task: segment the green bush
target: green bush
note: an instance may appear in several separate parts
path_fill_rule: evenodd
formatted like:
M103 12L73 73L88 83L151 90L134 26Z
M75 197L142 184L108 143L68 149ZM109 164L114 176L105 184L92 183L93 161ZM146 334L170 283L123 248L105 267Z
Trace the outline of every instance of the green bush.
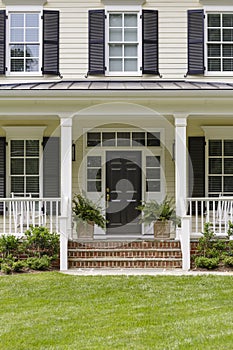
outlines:
M233 257L231 256L227 256L229 257L225 257L225 259L223 261L224 265L228 267L233 267Z
M7 262L3 262L1 265L1 272L5 274L11 274L12 272L12 266L10 266Z
M50 268L51 264L51 258L45 255L41 256L43 257L32 257L28 258L26 262L28 267L34 270L48 270Z
M30 256L32 252L39 257L43 255L47 255L51 256L56 257L59 251L59 235L56 233L51 233L48 229L48 228L42 226L36 227L31 226L30 229L25 232L26 239L25 244L25 249L29 252Z
M200 268L213 269L217 268L219 264L219 258L210 258L202 256L199 256L195 258L195 266Z
M21 272L23 271L28 267L26 262L21 260L20 260L13 262L12 267L12 271L17 272Z
M2 235L0 238L0 253L3 258L7 257L12 254L17 255L19 251L20 241L21 240L13 235Z

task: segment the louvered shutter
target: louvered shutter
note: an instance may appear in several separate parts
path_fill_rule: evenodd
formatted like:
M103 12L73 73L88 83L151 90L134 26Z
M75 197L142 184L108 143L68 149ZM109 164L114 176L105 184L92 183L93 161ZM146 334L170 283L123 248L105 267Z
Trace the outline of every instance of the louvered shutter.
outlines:
M5 74L5 66L6 50L6 46L5 42L6 36L6 17L5 10L1 10L0 13L0 74Z
M159 74L158 67L158 10L143 10L142 13L142 72L145 74Z
M189 165L189 195L193 197L204 197L205 195L205 138L203 137L189 137L189 145L188 143L189 149L190 162Z
M2 198L6 197L6 141L5 137L0 137L0 198ZM3 214L3 202L0 201L0 214Z
M46 198L60 197L60 139L57 137L45 137L43 141L43 196Z
M89 10L89 63L88 74L105 74L105 14L104 10Z
M188 74L194 75L197 74L204 74L204 10L189 10L188 13Z
M43 13L43 57L42 70L43 74L59 75L59 18L59 11L50 11L44 10Z

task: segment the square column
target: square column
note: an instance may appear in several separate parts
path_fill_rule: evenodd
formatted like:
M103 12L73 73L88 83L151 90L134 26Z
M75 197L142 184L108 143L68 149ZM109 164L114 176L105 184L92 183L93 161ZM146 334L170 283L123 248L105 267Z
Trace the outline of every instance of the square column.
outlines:
M175 122L175 183L176 205L176 211L178 216L183 217L186 215L186 210L187 188L187 156L186 135L187 119L187 115L176 113L178 114L174 114Z

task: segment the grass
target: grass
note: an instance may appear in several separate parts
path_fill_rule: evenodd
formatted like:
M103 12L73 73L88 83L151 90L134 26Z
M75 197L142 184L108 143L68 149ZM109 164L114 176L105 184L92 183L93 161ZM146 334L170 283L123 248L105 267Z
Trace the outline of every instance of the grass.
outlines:
M233 339L233 323L232 300L233 278L229 276L129 276L87 276L75 276L63 275L57 272L4 276L0 276L0 350L7 350L98 350L131 349L135 350L160 349L184 350L191 349L199 350L214 349L232 349Z

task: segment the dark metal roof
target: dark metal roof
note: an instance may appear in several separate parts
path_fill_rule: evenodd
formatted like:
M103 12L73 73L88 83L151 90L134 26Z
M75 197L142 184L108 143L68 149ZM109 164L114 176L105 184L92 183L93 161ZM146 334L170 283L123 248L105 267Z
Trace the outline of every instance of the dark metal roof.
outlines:
M0 84L0 90L65 90L69 90L73 91L78 90L145 90L157 90L159 91L168 90L233 90L233 83L208 82L184 81L154 81L150 80L128 81L109 81L105 80L95 81L84 80L76 81L62 81L44 82L16 83L12 83Z

